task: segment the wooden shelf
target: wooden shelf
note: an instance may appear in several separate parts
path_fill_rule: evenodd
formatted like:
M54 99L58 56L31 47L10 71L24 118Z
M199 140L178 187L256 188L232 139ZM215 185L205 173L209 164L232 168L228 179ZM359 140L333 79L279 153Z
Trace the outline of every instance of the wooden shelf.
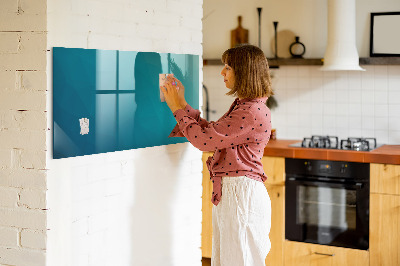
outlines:
M268 58L268 62L270 67L278 67L281 65L322 65L322 59L320 58L277 58L279 59L272 58ZM222 63L220 59L204 59L203 61L203 65L222 65Z
M360 65L400 65L400 57L368 57L366 58L360 58Z
M323 65L323 58L279 58L277 59L273 58L269 58L268 60L270 68L276 68L280 66L307 65ZM359 58L360 65L400 65L400 57L369 57L365 58ZM203 66L210 65L222 65L221 59L203 59Z

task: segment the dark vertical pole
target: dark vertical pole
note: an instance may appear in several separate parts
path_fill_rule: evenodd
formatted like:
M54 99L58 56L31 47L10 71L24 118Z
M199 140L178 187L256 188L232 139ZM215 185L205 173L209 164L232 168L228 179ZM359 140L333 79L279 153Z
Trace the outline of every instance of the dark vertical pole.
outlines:
M278 58L277 43L277 30L278 22L276 21L273 22L275 34L275 58Z
M257 8L259 20L259 26L258 39L258 43L260 50L261 48L261 14L262 8L258 7L260 8Z

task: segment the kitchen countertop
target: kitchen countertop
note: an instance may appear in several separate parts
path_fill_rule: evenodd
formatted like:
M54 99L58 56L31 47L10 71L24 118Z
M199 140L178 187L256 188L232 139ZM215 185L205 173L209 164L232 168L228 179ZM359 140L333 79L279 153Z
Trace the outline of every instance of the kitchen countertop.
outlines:
M270 140L264 151L264 156L270 156L291 158L323 160L346 161L353 162L376 163L396 164L400 164L400 145L383 145L371 151L359 151L345 150L327 149L311 148L291 147L288 145L302 141L300 140Z

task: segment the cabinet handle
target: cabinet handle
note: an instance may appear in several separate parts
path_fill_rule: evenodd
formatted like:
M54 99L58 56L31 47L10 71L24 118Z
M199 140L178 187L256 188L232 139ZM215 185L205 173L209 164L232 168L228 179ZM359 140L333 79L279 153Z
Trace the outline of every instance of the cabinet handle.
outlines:
M314 252L314 254L319 255L331 256L335 256L335 254L330 254L324 253Z

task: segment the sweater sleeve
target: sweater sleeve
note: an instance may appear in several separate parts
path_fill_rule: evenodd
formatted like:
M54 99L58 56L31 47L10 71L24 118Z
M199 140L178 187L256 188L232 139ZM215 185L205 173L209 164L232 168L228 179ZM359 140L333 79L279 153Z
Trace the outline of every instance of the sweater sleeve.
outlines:
M208 126L209 122L206 120L200 117L200 111L193 108L188 104L187 104L184 110L185 114L192 118L198 122L200 126L204 127ZM185 137L180 130L179 125L180 124L177 124L172 131L169 136L170 137Z
M234 110L227 116L222 118L217 122L210 123L206 126L202 126L200 123L190 116L189 117L184 110L180 109L174 112L174 115L178 123L180 131L194 146L202 151L207 151L232 147L242 144L253 141L252 133L257 125L254 115L249 110L239 109Z

